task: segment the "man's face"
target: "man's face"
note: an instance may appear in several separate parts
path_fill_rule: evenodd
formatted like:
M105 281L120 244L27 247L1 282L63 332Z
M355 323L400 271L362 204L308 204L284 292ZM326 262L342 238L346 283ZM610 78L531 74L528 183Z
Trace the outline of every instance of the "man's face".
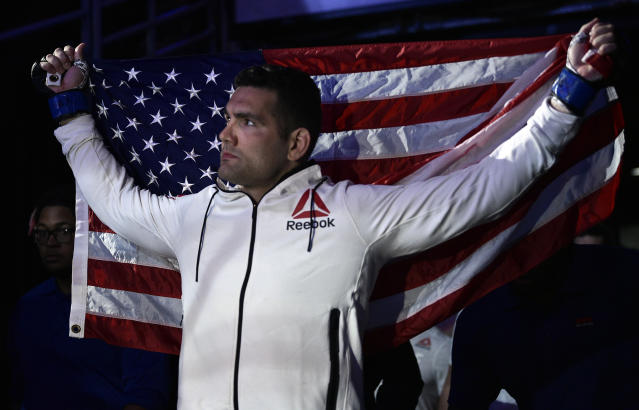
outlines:
M279 180L281 176L296 165L288 160L288 142L280 134L279 124L274 114L277 101L277 96L275 92L270 90L246 86L242 86L237 89L226 106L227 125L220 135L222 143L222 148L218 173L221 178L235 184L242 185L245 191L251 194L258 193L253 199L258 199Z
M41 259L47 271L52 272L64 271L71 268L74 246L73 241L75 221L74 215L70 209L64 206L48 206L43 208L41 212L35 228L34 234Z

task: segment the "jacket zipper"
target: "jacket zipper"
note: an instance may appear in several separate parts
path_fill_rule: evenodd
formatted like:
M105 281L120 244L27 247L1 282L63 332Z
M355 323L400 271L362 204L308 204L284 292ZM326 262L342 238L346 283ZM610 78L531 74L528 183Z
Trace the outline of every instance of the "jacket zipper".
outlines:
M233 401L235 410L239 410L238 384L239 380L239 372L240 352L242 331L244 300L249 278L251 272L255 238L256 226L257 204L253 202L252 221L251 238L248 259L247 268L241 290L239 301L238 326L237 330L236 347L234 373L233 388Z
M337 396L339 384L339 326L340 310L336 308L330 310L328 335L329 339L330 374L327 392L326 406L326 410L331 410L336 409L337 401Z

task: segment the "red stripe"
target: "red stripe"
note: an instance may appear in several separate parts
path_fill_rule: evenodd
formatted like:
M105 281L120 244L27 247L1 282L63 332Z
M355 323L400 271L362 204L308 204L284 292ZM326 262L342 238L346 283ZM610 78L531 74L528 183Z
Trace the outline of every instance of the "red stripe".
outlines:
M146 323L123 319L111 318L87 314L85 317L85 337L101 339L110 344L124 347L140 349L176 355L180 354L181 337L182 333L181 329L165 326Z
M181 298L181 280L180 273L176 271L168 269L108 261L95 260L89 258L87 270L87 285L92 286L142 293L158 296L177 298Z
M379 44L326 47L318 47L263 50L263 55L267 63L293 67L314 75L360 72L405 68L473 60L493 56L512 56L545 51L551 49L564 35L556 35L547 37L500 39L475 39L469 40Z
M115 233L114 231L102 222L92 210L93 209L89 208L89 216L88 214L89 222L89 231L105 233Z
M486 112L490 110L512 83L500 83L425 95L348 103L331 103L322 105L322 132L331 132L363 129L395 127L447 120Z
M607 218L614 208L614 201L620 178L619 169L612 180L598 191L579 201L564 213L525 237L506 252L502 253L492 264L472 278L466 286L425 308L418 313L396 324L366 331L364 350L368 353L379 352L401 344L418 334L444 320L452 314L531 269L571 242L573 237Z
M536 182L533 188L528 191L507 214L492 222L475 227L454 238L428 250L384 267L380 272L370 300L387 297L425 284L444 274L461 262L483 245L504 230L520 221L541 192L546 187L556 178L578 162L607 145L617 137L623 128L623 120L620 103L616 102L585 120L578 135L570 142L553 168Z
M417 164L424 165L446 151L435 153L431 153L398 158L378 159L335 160L318 162L322 170L323 174L328 176L334 181L349 180L357 183L368 184L389 184L396 181L398 175L403 175L409 170L413 170Z

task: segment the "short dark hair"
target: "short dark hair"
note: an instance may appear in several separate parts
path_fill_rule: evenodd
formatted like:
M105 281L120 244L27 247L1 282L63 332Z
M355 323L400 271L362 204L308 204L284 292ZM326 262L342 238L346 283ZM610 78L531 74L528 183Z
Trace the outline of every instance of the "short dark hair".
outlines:
M36 203L30 219L30 231L33 227L33 225L37 224L42 210L46 207L55 206L61 206L69 208L75 216L75 184L70 183L68 184L61 184L48 187L41 194Z
M310 132L311 142L309 148L302 159L307 160L310 156L317 142L321 127L321 99L319 90L309 75L302 71L288 67L268 64L264 65L248 67L236 75L234 82L234 87L248 86L267 89L275 92L277 96L277 105L275 109L275 114L280 126L280 132L284 138L297 128L305 128Z

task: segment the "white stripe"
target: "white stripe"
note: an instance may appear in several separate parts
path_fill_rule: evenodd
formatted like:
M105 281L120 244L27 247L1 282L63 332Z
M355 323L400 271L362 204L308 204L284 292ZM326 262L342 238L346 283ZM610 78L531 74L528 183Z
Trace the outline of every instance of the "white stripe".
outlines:
M157 255L139 247L133 243L116 234L99 232L90 232L88 239L89 245L88 254L89 258L104 261L126 263L173 270L179 270L176 260Z
M372 328L389 325L406 319L443 298L467 285L476 273L488 266L505 247L536 230L564 212L576 202L601 188L614 176L620 164L624 140L623 131L613 142L572 167L557 178L542 192L522 221L505 230L483 245L471 255L444 275L420 287L381 299L373 301L370 306L370 321L367 327ZM401 311L397 312L397 306L402 306Z
M81 193L79 188L76 183L76 202L75 206L76 224L72 265L71 306L69 321L69 337L84 338L84 333L85 313L87 294L86 290L87 286L87 281L88 229L88 205ZM72 329L80 330L73 333Z
M533 83L538 76L546 70L557 57L557 50L553 49L533 63L502 96L496 104L486 113L447 120L407 126L347 131L321 134L312 155L315 160L320 161L347 159L376 159L409 156L437 152L452 148L469 132L487 119L495 115L508 104L511 99L515 97ZM541 86L525 100L521 102L498 120L500 130L509 127L508 131L503 133L503 141L518 130L546 96L552 83L552 79ZM449 153L426 166L416 174L409 176L407 180L423 180L423 172L430 173L435 169L441 169L441 163L450 161L457 154ZM483 151L499 143L495 139L492 146L485 143L487 128L480 131L483 136L467 140L464 144L477 144L480 137ZM468 155L468 150L461 150L458 156ZM497 125L493 123L489 125L493 134ZM469 156L462 161L476 161ZM512 122L511 118L519 118L517 122ZM461 157L453 160L458 163ZM474 150L475 154L480 151Z
M345 159L372 159L402 157L437 152L454 147L461 138L482 122L485 117L484 113L448 120L406 126L325 133L321 133L311 157L318 161Z
M88 287L87 311L92 314L109 317L116 318L133 320L148 323L181 328L182 310L182 306L181 299L168 297L156 296L141 293L103 288L92 286Z
M517 78L545 53L531 53L514 56L504 57L492 57L461 62L447 63L417 67L341 74L319 75L312 77L321 92L322 103L336 103L374 100L404 96L422 95L456 89L473 87L495 83L505 83L510 82Z

